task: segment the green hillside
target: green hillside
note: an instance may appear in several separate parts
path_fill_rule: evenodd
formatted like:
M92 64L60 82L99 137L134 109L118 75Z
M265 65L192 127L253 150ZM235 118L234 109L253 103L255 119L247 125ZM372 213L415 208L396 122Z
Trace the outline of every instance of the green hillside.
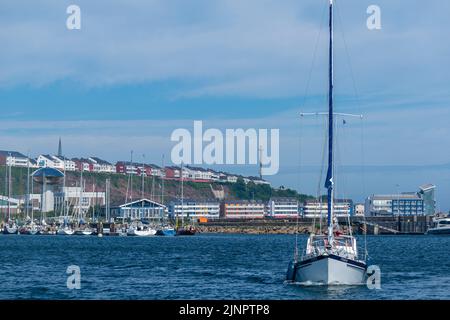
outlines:
M184 197L195 199L214 199L214 195L211 189L224 191L225 199L248 200L260 200L267 201L272 197L295 197L301 201L313 198L312 196L301 194L294 190L282 187L277 189L271 187L267 185L257 185L251 182L247 184L244 183L243 179L239 179L237 183L199 183L188 181L184 182ZM98 191L104 191L107 177L111 182L111 200L112 204L120 204L124 202L126 197L128 181L129 177L127 175L115 174L93 173L83 172L83 178L87 191L97 190ZM22 195L26 193L27 175L27 168L11 168L11 173L12 196ZM160 178L148 177L144 177L144 197L148 198L152 198L156 201L161 201L163 183ZM179 181L164 180L164 203L180 197L181 186ZM133 199L141 198L142 194L142 178L137 176L133 176L132 181ZM67 172L66 181L66 186L75 186L79 185L80 177L80 172ZM0 169L0 194L7 195L7 187L5 173L5 168L3 165ZM39 193L42 187L34 183L33 193Z

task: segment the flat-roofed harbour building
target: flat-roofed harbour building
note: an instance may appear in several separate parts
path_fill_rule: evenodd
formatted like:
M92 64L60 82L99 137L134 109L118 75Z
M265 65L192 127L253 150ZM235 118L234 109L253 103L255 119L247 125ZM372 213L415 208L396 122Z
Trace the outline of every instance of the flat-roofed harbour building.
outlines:
M263 219L265 214L265 204L260 201L237 200L233 201L228 200L221 203L221 213L224 218L229 219Z
M218 219L220 215L220 202L213 200L199 200L185 199L182 204L180 200L174 201L169 204L169 213L172 218L179 217L201 218L214 219Z
M291 197L274 197L269 200L267 213L268 217L275 218L296 218L299 214L299 203L298 199Z
M424 201L419 194L411 192L411 193L392 194L384 195L374 195L370 196L366 199L365 206L365 214L373 216L387 216L410 215L424 215Z
M304 217L312 218L327 217L328 211L328 206L326 200L322 201L314 200L307 200L303 205L302 211ZM354 207L352 199L335 199L333 207L334 207L334 215L337 217L343 217L352 216L354 213Z

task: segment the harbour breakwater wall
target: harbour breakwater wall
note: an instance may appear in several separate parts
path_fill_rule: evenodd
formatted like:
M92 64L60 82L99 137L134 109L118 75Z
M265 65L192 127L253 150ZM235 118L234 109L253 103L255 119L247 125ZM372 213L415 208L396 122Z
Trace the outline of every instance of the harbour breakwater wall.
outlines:
M253 220L236 220L232 221L228 220L212 220L198 225L199 231L205 233L233 233L256 234L289 234L302 233L306 234L320 229L321 224L319 219L307 218L301 218L297 220L295 219L278 220L273 219ZM393 235L410 234L424 234L432 223L432 216L400 216L398 217L365 217L352 217L350 220L350 226L354 234L364 234L385 235L389 234ZM339 218L339 223L345 232L349 227L348 218ZM326 221L322 219L322 228L326 226Z

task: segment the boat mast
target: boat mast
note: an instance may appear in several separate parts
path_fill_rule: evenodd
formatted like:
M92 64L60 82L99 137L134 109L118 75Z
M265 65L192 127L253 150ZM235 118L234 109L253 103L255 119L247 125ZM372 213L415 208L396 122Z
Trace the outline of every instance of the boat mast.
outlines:
M34 225L34 211L33 200L31 200L31 196L29 194L29 200L31 207L31 220ZM35 180L31 179L31 193L35 192L34 191L34 181Z
M63 171L64 176L63 179L63 191L62 210L64 222L64 226L68 221L68 214L66 210L66 159L67 158L63 157L63 165L64 163Z
M11 217L11 168L12 160L11 153L9 153L8 173L8 222L10 221Z
M184 182L183 167L183 163L181 163L181 214L182 228L184 225Z
M164 153L162 156L162 171L163 169L161 176L161 203L164 207L164 186L165 172ZM154 195L154 189L155 177L156 176L152 175L152 198ZM165 211L164 208L163 208L161 220L164 222Z
M134 172L133 161L133 151L131 151L131 158L130 181L130 203L134 202L133 201L133 176ZM136 173L137 175L137 170Z
M81 166L80 181L80 185L79 202L79 213L78 211L79 217L78 216L79 222L81 218L82 220L82 208L83 190L83 178L84 164L82 160L81 162Z
M328 219L328 234L330 245L333 237L333 195L333 127L334 123L333 116L333 49L333 0L329 0L329 84L328 103L329 101L328 120L328 168L326 181L325 186L327 189Z
M145 172L145 154L143 154L143 159L141 175L142 180L141 183L142 183L141 190L141 197L142 201L141 206L141 214L142 214L141 218L144 218L144 203L145 187L145 180L144 176ZM150 218L150 216L146 217L149 218Z
M108 178L106 179L105 194L106 201L105 208L105 218L107 222L110 222L110 179Z
M27 158L27 186L26 205L26 209L25 207L26 213L26 217L28 220L29 214L28 216L29 211L29 207L30 189L30 164L29 157L29 153L28 151ZM32 221L31 221L32 223L34 222Z

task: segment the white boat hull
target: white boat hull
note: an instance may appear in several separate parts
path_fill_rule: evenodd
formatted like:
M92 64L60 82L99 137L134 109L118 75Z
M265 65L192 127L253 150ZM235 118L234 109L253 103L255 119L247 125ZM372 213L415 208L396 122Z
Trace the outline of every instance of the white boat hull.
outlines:
M58 235L73 235L74 231L75 230L69 229L59 229L57 232Z
M76 231L72 234L77 235L87 236L92 235L93 231L91 230L78 230Z
M127 236L155 236L157 231L153 229L144 230L140 230L132 229L127 231Z
M347 259L332 255L325 255L302 261L297 263L295 270L295 282L307 285L310 284L337 285L360 285L365 283L366 279L366 264L362 262Z
M18 229L17 227L13 227L5 226L3 232L5 234L18 234Z
M450 235L450 227L441 227L439 228L432 228L428 229L427 234L435 234L433 235L443 234Z

